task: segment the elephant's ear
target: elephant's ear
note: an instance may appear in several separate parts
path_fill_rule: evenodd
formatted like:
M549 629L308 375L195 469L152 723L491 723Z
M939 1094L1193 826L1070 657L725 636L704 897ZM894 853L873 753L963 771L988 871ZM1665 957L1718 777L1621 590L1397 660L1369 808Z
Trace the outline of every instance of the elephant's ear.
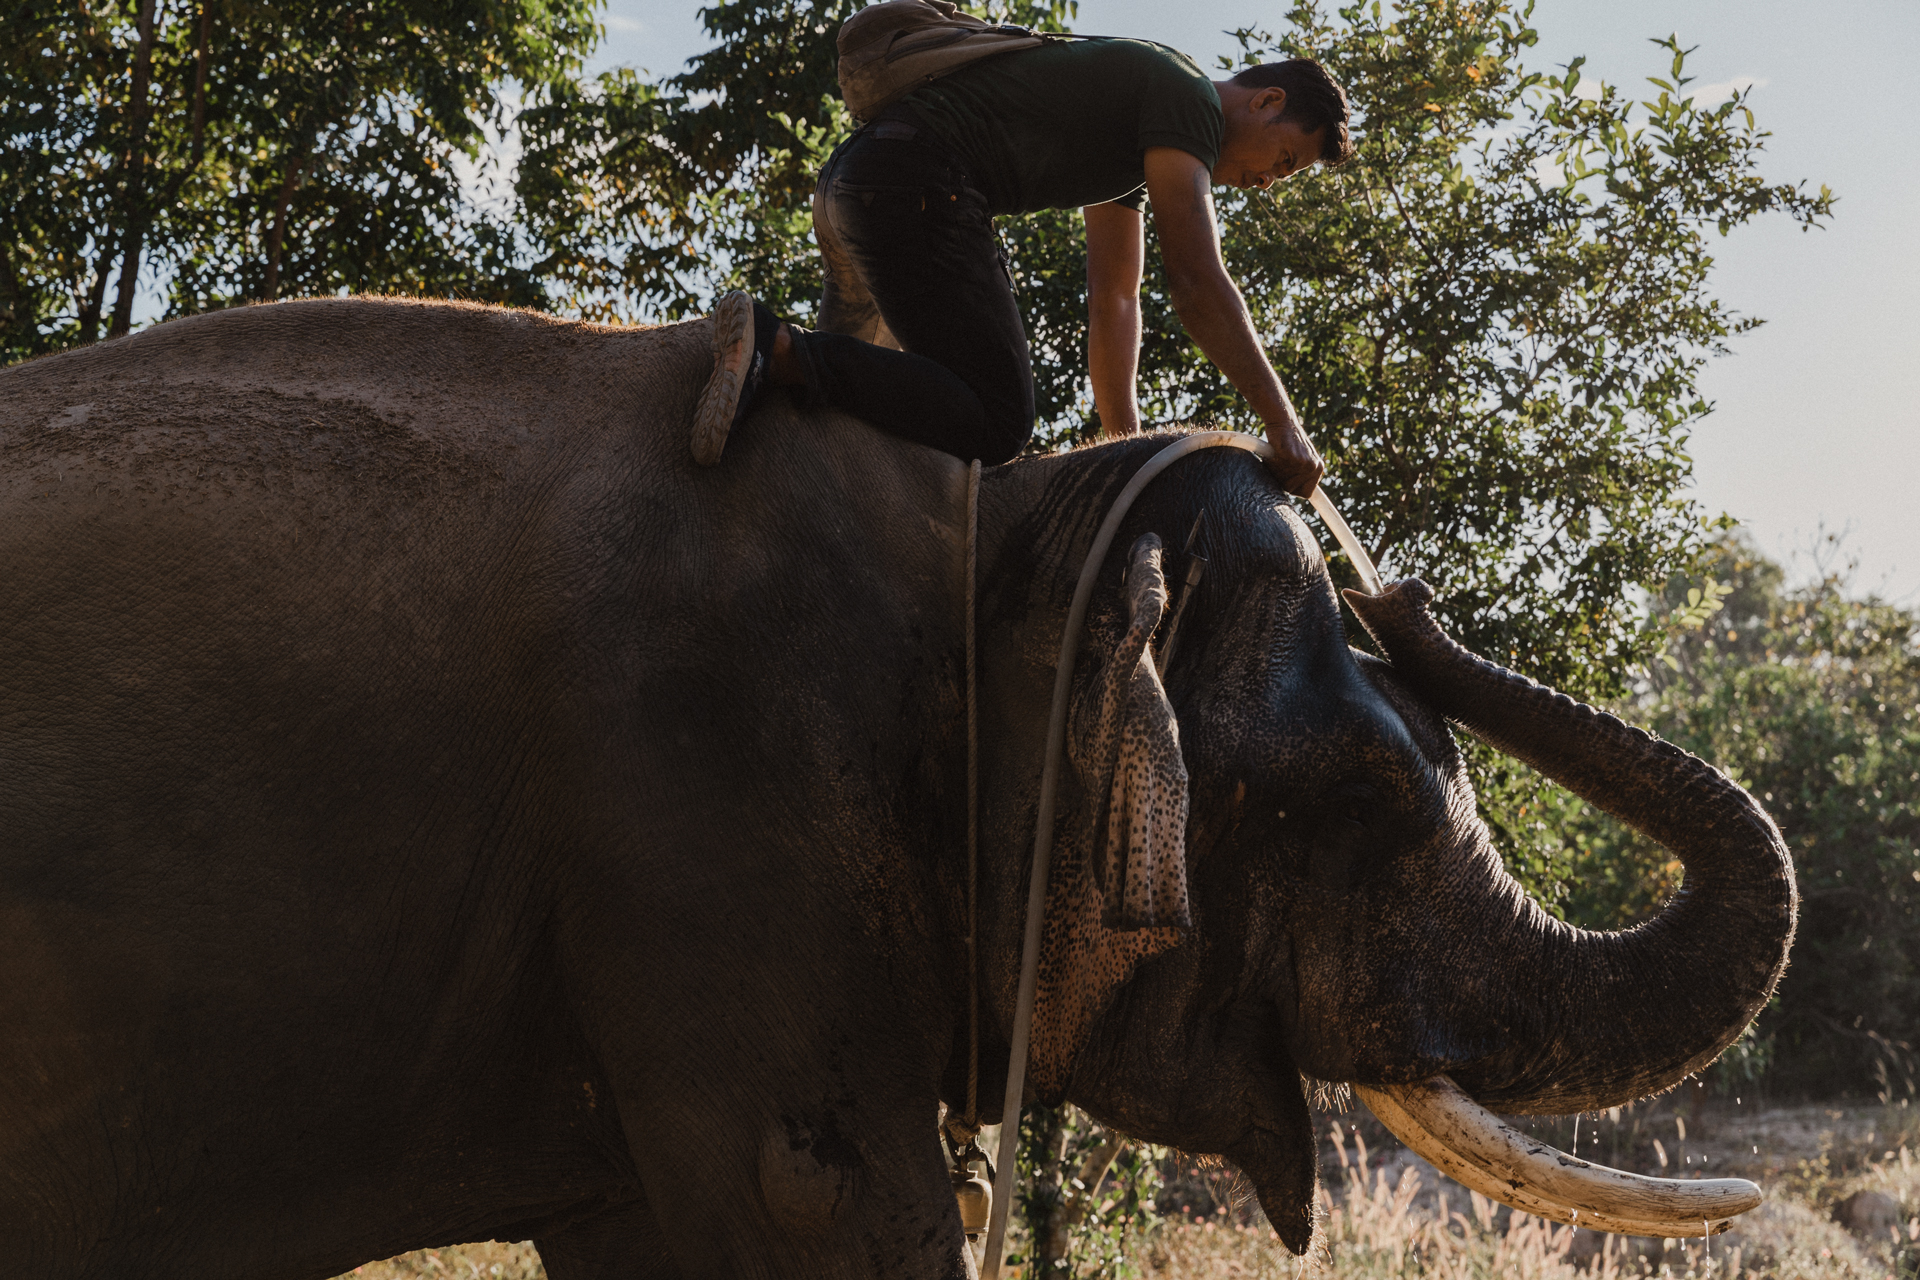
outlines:
M1188 778L1179 747L1177 722L1148 649L1168 602L1159 537L1146 533L1133 545L1124 587L1129 609L1129 623L1092 687L1076 699L1068 755L1088 809L1074 839L1058 849L1050 877L1031 1042L1030 1077L1037 1095L1051 1101L1065 1093L1073 1062L1096 1020L1141 961L1179 943L1190 923L1184 844L1188 809Z

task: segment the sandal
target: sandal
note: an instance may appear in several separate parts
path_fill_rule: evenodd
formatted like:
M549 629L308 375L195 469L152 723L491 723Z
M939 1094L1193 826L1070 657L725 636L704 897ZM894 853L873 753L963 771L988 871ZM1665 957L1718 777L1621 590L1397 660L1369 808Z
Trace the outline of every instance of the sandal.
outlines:
M735 290L722 297L712 313L713 371L697 405L691 440L692 453L699 466L717 465L731 431L746 417L767 377L780 320L743 290Z

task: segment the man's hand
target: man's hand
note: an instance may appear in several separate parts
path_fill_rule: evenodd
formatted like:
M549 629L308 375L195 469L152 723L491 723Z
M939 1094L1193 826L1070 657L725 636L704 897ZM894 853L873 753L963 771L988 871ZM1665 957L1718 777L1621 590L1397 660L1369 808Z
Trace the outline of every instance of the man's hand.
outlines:
M1310 497L1325 473L1324 461L1296 418L1293 422L1283 427L1266 424L1266 436L1274 451L1269 466L1284 489L1302 497Z
M1190 335L1248 401L1264 425L1275 454L1270 465L1284 489L1303 497L1311 496L1325 468L1285 390L1262 350L1243 300L1221 260L1208 171L1197 157L1176 148L1149 148L1145 154L1147 184L1174 307Z
M1140 432L1136 391L1137 365L1142 336L1139 296L1145 258L1143 214L1121 205L1109 203L1085 208L1088 291L1088 363L1091 383L1104 438L1116 438Z

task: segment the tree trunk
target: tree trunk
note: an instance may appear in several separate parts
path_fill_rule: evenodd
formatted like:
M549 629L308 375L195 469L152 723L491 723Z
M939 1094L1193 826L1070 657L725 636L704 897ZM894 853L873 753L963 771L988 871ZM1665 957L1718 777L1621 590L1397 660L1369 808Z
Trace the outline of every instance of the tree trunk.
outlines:
M115 303L107 335L111 339L130 332L131 318L144 245L145 226L138 223L130 229L122 255Z
M14 332L20 306L21 291L18 276L6 247L6 243L11 243L11 237L7 237L5 241L0 243L0 331L10 334ZM0 237L5 235L4 229L0 227Z
M170 179L153 205L155 210L171 208L185 183L198 169L204 157L205 147L204 125L208 71L208 49L212 19L212 0L206 0L202 5L196 40L196 68L191 113L191 142L188 160Z
M92 283L86 294L77 298L77 339L80 344L89 344L97 339L107 279L115 257L116 239L108 228L101 231L105 242L98 251Z
M204 144L205 96L208 72L208 50L213 13L212 0L203 0L196 40L196 60L195 85L191 120L192 140L192 154L189 165L189 170L197 166L203 154Z
M1022 1204L1027 1222L1031 1258L1027 1273L1035 1280L1055 1280L1063 1274L1069 1231L1064 1219L1065 1193L1064 1151L1068 1136L1058 1108L1034 1105L1023 1109L1022 1142L1035 1169Z
M135 52L128 116L126 175L120 203L121 221L125 229L117 294L108 333L109 339L129 332L146 232L152 215L147 198L146 135L150 117L150 95L152 50L156 33L156 0L140 0L137 21L138 41Z
M277 296L287 217L291 199L308 162L308 156L303 155L297 164L288 170L279 195L269 239L268 257L262 291L262 301L274 301Z

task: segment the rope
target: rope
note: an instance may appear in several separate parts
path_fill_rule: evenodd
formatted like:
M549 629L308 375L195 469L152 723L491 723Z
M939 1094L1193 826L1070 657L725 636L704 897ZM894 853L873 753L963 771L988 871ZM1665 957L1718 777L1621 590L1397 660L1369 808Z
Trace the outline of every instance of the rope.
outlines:
M967 849L968 853L967 924L966 940L969 983L969 1064L964 1124L972 1134L978 1134L979 1012L977 937L979 869L978 792L979 753L978 744L977 626L976 619L978 512L981 461L974 459L969 470L967 508L965 619L965 673L967 708Z
M1096 580L1125 515L1148 483L1178 459L1204 448L1233 447L1270 460L1273 451L1266 441L1239 432L1216 431L1191 434L1163 448L1135 473L1113 503L1094 538L1075 589L1062 637L1043 761L1017 1000L1002 1114L1002 1125L991 1213L981 1280L998 1280L1017 1165L1018 1135L1037 979L1037 965L1046 896L1060 764L1071 683L1082 628ZM1364 552L1353 542L1342 520L1333 530L1372 593L1378 594L1378 578ZM1315 510L1330 511L1332 506L1316 490Z
M976 1141L982 1127L978 1120L979 1044L978 920L979 851L978 765L977 584L978 502L982 465L977 459L970 464L967 477L964 606L965 691L967 726L967 834L966 945L968 981L968 1072L964 1112L948 1113L942 1128L956 1172L964 1171L970 1159L988 1159Z

